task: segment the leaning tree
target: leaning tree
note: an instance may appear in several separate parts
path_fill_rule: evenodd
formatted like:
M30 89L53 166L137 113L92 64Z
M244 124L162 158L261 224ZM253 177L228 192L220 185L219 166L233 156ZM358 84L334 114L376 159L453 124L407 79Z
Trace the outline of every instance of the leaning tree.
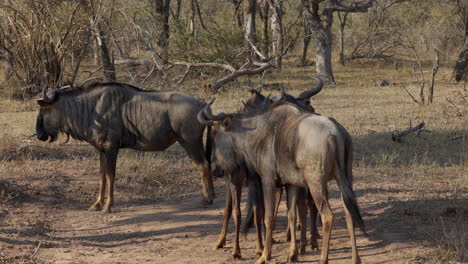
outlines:
M305 19L311 31L315 36L317 43L316 68L317 74L331 83L335 83L332 66L332 62L331 58L332 52L332 34L333 14L334 12L357 13L359 12L364 13L371 7L374 0L364 0L360 1L352 0L301 0Z

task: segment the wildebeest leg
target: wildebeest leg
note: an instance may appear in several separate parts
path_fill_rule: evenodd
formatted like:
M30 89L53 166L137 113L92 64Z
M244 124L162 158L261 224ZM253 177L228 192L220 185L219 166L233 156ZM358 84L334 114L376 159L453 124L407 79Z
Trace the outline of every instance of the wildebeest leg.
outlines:
M355 235L354 224L351 213L349 211L344 202L343 196L342 194L343 205L345 210L347 227L350 235L352 246L352 263L355 264L361 263L361 261L357 251L356 240Z
M241 256L239 242L240 229L241 221L241 214L240 205L242 186L242 179L241 177L237 177L233 175L235 177L232 177L230 185L230 192L232 197L233 211L235 230L235 240L233 248L232 254L234 258L240 258Z
M209 163L206 158L202 142L200 139L200 144L190 144L186 142L179 138L180 145L185 149L192 160L193 160L197 167L201 176L203 189L202 189L204 200L207 204L212 204L214 197L214 189L213 180L211 175Z
M280 188L276 188L275 197L275 208L274 215L273 226L273 230L277 229L276 228L276 221L278 213L279 207L281 200L283 192L283 188L281 186Z
M307 225L306 221L307 217L306 194L307 191L306 188L300 188L299 191L297 201L297 210L299 217L298 216L298 221L301 225L301 234L300 241L299 254L304 254L306 250L307 242Z
M230 189L230 185L226 177L226 198L224 211L223 216L224 216L222 229L218 239L214 248L215 249L223 248L226 242L226 238L227 230L230 218L231 218L232 210L232 195Z
M311 227L310 231L311 239L310 241L312 250L318 250L318 243L317 239L320 238L318 231L317 225L317 221L318 211L313 199L309 190L307 190L307 203L310 214L311 222Z
M333 222L333 214L330 206L328 200L328 194L327 190L326 183L316 179L324 179L321 177L315 177L311 176L307 177L309 189L311 193L316 206L321 216L322 220L323 231L322 250L320 264L328 264L328 256L330 240ZM316 171L315 173L321 173ZM320 170L320 168L317 169Z
M264 248L263 244L262 231L262 219L264 219L264 215L263 208L257 204L254 204L254 221L256 228L256 233L257 237L256 244L256 254L260 256L261 255Z
M288 224L290 232L291 239L290 246L290 251L288 257L288 262L296 261L297 259L297 250L296 227L296 221L297 223L296 214L296 210L298 194L298 187L291 185L289 185L285 188L287 188L287 192L288 214Z
M105 204L103 208L103 212L105 213L109 213L111 212L111 208L113 204L113 188L115 176L116 166L117 157L118 153L118 150L111 150L105 152L106 168L107 190L107 199Z
M100 185L98 197L96 201L88 210L91 211L100 211L102 208L104 200L104 196L106 188L106 159L105 154L104 152L100 152Z
M265 234L266 232L265 239L265 244L264 249L262 255L256 262L256 264L262 264L266 262L271 259L272 237L274 215L275 205L275 192L276 188L274 183L267 180L262 180L263 191L264 195L265 215ZM273 176L267 177L266 175L265 179L270 179L274 178Z

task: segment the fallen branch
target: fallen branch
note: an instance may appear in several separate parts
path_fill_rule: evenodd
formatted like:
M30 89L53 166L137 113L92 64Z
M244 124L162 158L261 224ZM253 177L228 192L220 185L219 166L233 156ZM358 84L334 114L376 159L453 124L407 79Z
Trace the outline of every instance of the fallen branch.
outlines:
M270 68L274 67L274 65L267 63L260 67L255 69L249 70L241 70L233 72L216 81L213 83L208 84L208 86L212 91L216 92L224 85L234 80L240 76L247 75L253 75L261 73L265 71Z
M419 134L421 129L426 125L424 124L426 123L422 122L415 127L411 127L405 130L399 131L398 130L392 131L391 136L393 141L397 142L401 142L401 138L409 134L416 132ZM426 130L425 132L427 132Z
M234 67L228 64L214 63L208 62L210 63L194 63L177 61L175 62L170 62L171 64L176 65L182 65L188 67L211 67L220 68L231 72L235 72L236 70Z

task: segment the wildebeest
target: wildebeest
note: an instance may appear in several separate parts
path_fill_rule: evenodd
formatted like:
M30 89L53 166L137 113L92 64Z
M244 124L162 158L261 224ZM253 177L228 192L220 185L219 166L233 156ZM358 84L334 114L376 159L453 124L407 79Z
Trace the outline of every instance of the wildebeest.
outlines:
M320 263L328 263L328 252L333 219L333 215L328 200L327 182L333 179L337 181L345 208L346 220L352 243L352 263L361 263L357 251L354 230L355 224L364 231L364 224L348 177L347 162L345 158L345 142L335 119L309 113L289 103L282 97L272 105L270 109L263 114L247 117L222 113L213 116L209 103L203 110L203 116L207 117L206 124L213 124L213 151L216 162L212 166L219 166L224 169L244 166L260 175L263 189L265 208L265 222L266 232L265 245L262 256L256 262L263 263L271 259L271 245L274 210L274 200L276 186L285 185L290 185L309 188L321 216L323 228L323 239L321 259ZM291 248L289 259L293 259L297 249ZM291 233L295 234L295 220L291 229Z
M197 114L207 104L190 95L183 93L168 91L147 91L124 83L96 83L83 87L70 87L59 89L53 89L47 92L47 87L43 91L43 98L38 100L40 107L36 125L36 131L38 139L51 142L56 140L60 132L75 139L86 141L96 148L100 154L100 186L98 198L89 210L102 210L109 213L113 204L113 187L117 157L119 149L124 148L146 151L160 151L166 149L177 141L187 152L198 168L201 175L203 188L203 197L207 203L211 203L214 197L214 189L210 169L209 159L206 154L210 152L208 145L206 153L203 144L203 134L205 127L197 121ZM107 200L104 206L104 194L107 186Z
M282 99L289 103L293 104L306 111L311 113L315 113L315 110L309 101L311 97L319 93L323 87L323 81L317 77L311 77L317 81L317 86L303 92L297 97L287 94L283 88L281 88L281 93ZM263 95L257 89L250 89L252 96L244 103L245 111L257 114L265 112L277 98L270 98ZM304 228L301 229L301 252L305 251L305 231L306 223L303 218L307 215L307 212L301 212L305 206L305 201L300 200L304 198L303 190L289 188L289 192L294 191L286 196L289 198L300 194L301 199L297 199L300 223ZM317 240L319 236L316 223L317 217L317 210L309 192L307 192L307 203L311 216L311 227L310 231L311 237L311 247L313 250L318 248L318 244ZM247 203L247 220L244 224L243 228L243 233L246 233L250 227L253 219L252 203L260 203L260 208L262 197L258 194L262 192L257 190L253 192L255 193L249 192ZM351 142L351 137L344 127L338 124L342 130L343 135L346 143L346 150L352 149ZM280 187L277 192L275 210L275 220L282 194L282 188ZM287 235L288 241L290 238L290 230L288 225ZM256 184L260 187L256 189L261 189L261 184ZM348 175L352 177L351 170ZM253 191L253 188L248 189ZM351 157L345 157L348 159Z
M246 218L250 224L244 224L243 232L245 235L252 222L256 225L256 233L257 237L256 244L256 252L260 254L263 249L261 230L261 222L263 218L263 197L260 180L258 174L254 171L250 171L246 168L242 167L235 167L231 169L223 171L223 175L219 175L219 177L224 176L226 183L226 202L223 214L224 218L221 232L215 246L215 250L224 247L226 240L227 228L231 215L234 215L235 236L232 254L234 258L240 257L239 236L239 229L241 216L240 205L240 199L242 183L248 180L249 194L247 209L248 214ZM251 89L252 97L248 99L243 108L237 113L241 115L252 115L264 113L273 101L268 97L263 96L258 90ZM282 90L283 96L289 101L313 113L314 109L310 104L310 97L320 92L323 86L323 81L317 78L313 78L318 81L317 87L306 91L302 93L296 98L289 95ZM304 253L306 244L305 214L305 201L298 199L298 204L301 222L304 228L301 231L301 245L300 252ZM313 249L317 248L317 239L318 233L315 223L317 212L314 204L310 208L312 217L311 244ZM303 193L297 188L291 186L287 188L288 192L288 205L296 203L297 196ZM212 123L206 121L203 113L199 113L198 118L201 123L209 125ZM276 207L277 209L282 192L278 192ZM220 174L219 169L217 172L216 165L214 174ZM291 244L295 246L295 241Z

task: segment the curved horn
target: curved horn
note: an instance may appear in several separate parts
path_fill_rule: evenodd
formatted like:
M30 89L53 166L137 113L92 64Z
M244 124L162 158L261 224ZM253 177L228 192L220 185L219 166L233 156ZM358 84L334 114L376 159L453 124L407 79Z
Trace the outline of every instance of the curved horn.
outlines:
M213 126L213 121L206 119L205 115L204 114L204 107L202 110L201 109L197 115L197 119L199 122L200 123L206 126Z
M46 103L52 103L54 101L55 97L55 90L53 89L49 92L47 91L48 87L46 85L43 90L43 101Z
M205 107L201 109L197 115L197 118L200 123L206 126L213 126L214 122L206 118L205 112L205 108L210 107L213 102L214 102L215 98L211 100Z
M314 77L311 78L315 79L318 83L316 87L316 88L302 92L297 98L298 99L307 99L317 94L322 90L323 86L323 82L320 78Z
M281 86L279 86L279 88L281 92L282 95L285 95L286 93L284 88L281 84Z
M213 115L213 114L211 110L211 106L214 101L215 101L215 97L214 99L209 102L211 103L209 103L204 107L203 111L207 119L214 121L216 121L223 120L227 115L223 112L217 115Z

